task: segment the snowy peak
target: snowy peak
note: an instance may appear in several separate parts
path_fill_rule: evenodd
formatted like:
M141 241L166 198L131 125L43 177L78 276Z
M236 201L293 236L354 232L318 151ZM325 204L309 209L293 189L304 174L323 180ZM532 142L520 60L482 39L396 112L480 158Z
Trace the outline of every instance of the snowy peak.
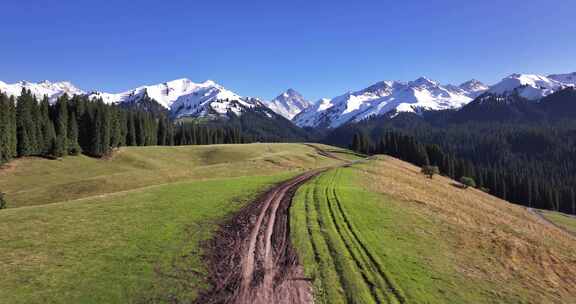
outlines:
M266 103L269 108L278 114L281 115L290 120L303 110L308 108L311 105L309 101L304 98L300 93L295 90L290 88L272 100Z
M564 74L553 74L548 76L548 78L552 79L559 82L570 85L576 85L576 72L572 72L574 73Z
M419 78L413 81L411 81L407 84L411 87L420 87L427 88L436 87L440 84L438 82L431 80L425 77L419 77Z
M31 91L39 100L44 96L48 96L50 102L54 103L58 98L66 93L70 96L77 95L82 95L86 93L75 86L70 82L66 81L56 82L52 82L45 80L37 83L25 81L20 81L12 84L8 84L0 81L0 92L17 97L20 96L22 89L26 89Z
M163 107L169 110L173 117L177 118L189 116L200 117L224 117L231 113L239 116L245 109L263 105L258 100L251 98L244 98L211 80L208 80L200 83L196 83L186 78L182 78L158 84L143 86L124 92L115 94L96 92L90 94L89 98L93 99L100 98L107 103L121 104L126 103L136 104L147 96L154 100Z
M381 81L361 90L344 94L328 100L324 100L305 110L292 120L298 125L304 127L323 127L334 128L351 121L359 121L368 117L401 112L409 112L420 113L425 110L438 110L459 108L472 100L463 89L455 87L443 86L438 82L420 76L417 80L407 82L393 81Z
M566 75L553 75L553 78L535 74L511 74L496 84L490 87L489 92L494 94L503 95L509 94L515 92L520 96L530 100L538 100L558 90L568 86L573 86L573 83L563 82L564 78L570 77Z
M131 102L143 97L146 94L168 110L171 107L173 103L183 96L196 93L198 95L201 91L204 93L209 92L214 93L215 91L228 93L232 92L226 90L221 86L211 80L200 83L195 83L186 78L182 78L162 83L138 87L134 89L125 92L114 94L99 92L94 92L90 94L90 98L102 98L105 103L118 103ZM230 97L238 98L240 97L233 93L225 97L231 98Z
M476 98L477 97L488 90L489 88L488 86L481 82L475 79L474 79L467 81L459 85L458 88L466 92L466 95L472 98Z

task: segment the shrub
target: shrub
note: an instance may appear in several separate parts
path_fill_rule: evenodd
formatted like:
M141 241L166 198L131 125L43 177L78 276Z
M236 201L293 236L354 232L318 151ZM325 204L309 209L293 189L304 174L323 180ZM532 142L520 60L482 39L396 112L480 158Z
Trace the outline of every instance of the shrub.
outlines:
M476 187L476 184L474 179L470 177L464 177L466 176L462 177L461 177L460 181L464 186L464 188L472 187Z
M426 165L421 168L421 173L425 175L429 178L432 179L434 174L439 174L439 168L436 166L432 166Z
M6 202L4 193L1 193L0 191L0 209L5 209L7 207L7 203Z

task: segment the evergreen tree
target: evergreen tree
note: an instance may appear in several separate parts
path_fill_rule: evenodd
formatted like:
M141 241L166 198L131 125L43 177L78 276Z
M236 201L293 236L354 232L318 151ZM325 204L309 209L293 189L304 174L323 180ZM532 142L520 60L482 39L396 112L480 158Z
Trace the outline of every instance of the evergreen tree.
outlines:
M69 99L67 94L64 94L58 98L55 107L55 113L54 117L58 148L57 146L57 157L59 157L67 155L69 149L68 140L68 124L69 120L68 115L68 99Z
M80 154L82 150L79 143L79 130L77 121L76 116L76 111L69 111L68 130L67 129L68 143L68 155L76 155Z
M10 130L10 123L9 102L8 97L0 92L0 163L6 162L12 158L9 151L10 133L9 128Z
M54 126L52 121L50 117L50 106L49 101L47 96L45 96L40 103L39 109L39 113L38 124L40 128L40 137L41 151L40 151L42 155L49 155L51 152L51 147L53 139L56 135Z
M13 96L11 96L8 101L8 122L7 129L9 134L7 135L8 139L7 155L11 158L17 157L17 126L16 111L15 100Z
M0 209L4 209L7 208L7 203L5 198L5 194L1 192L0 193Z
M38 123L35 116L37 106L37 102L29 90L23 89L20 96L18 97L16 109L16 120L17 142L17 152L18 156L22 156L39 155L39 146L37 130Z
M129 112L127 116L127 125L126 130L127 128L126 139L126 145L131 146L135 146L137 145L136 132L136 126L134 114L133 112Z

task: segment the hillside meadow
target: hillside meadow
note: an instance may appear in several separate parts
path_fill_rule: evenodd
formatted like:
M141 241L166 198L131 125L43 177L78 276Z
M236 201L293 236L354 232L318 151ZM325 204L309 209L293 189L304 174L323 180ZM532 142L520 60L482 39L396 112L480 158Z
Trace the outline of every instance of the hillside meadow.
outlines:
M218 224L270 187L307 169L338 164L337 160L320 155L314 147L298 144L250 144L244 145L187 146L177 147L138 147L122 148L109 159L95 159L81 156L52 161L38 158L20 159L10 163L0 172L0 188L7 193L9 208L0 211L0 282L0 303L170 303L176 300L193 299L200 289L207 287L204 281L206 270L201 260L203 240L210 238Z
M576 302L576 241L554 226L545 224L523 207L511 204L476 189L461 189L453 180L440 176L429 179L422 175L419 168L391 157L377 156L366 162L328 171L300 188L296 195L291 214L292 220L293 241L304 265L306 276L314 282L316 303L572 303Z

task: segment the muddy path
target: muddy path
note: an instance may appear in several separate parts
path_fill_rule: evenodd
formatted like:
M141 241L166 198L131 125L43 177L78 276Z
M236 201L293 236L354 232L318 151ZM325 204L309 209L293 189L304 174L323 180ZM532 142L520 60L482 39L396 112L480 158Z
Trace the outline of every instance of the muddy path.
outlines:
M207 242L208 252L205 258L211 272L209 276L212 289L199 296L197 303L232 303L236 304L259 303L313 303L311 282L303 276L303 269L298 263L296 252L290 243L289 216L289 209L294 195L299 186L324 171L322 170L313 170L296 177L277 186L246 207L221 227L214 238Z

